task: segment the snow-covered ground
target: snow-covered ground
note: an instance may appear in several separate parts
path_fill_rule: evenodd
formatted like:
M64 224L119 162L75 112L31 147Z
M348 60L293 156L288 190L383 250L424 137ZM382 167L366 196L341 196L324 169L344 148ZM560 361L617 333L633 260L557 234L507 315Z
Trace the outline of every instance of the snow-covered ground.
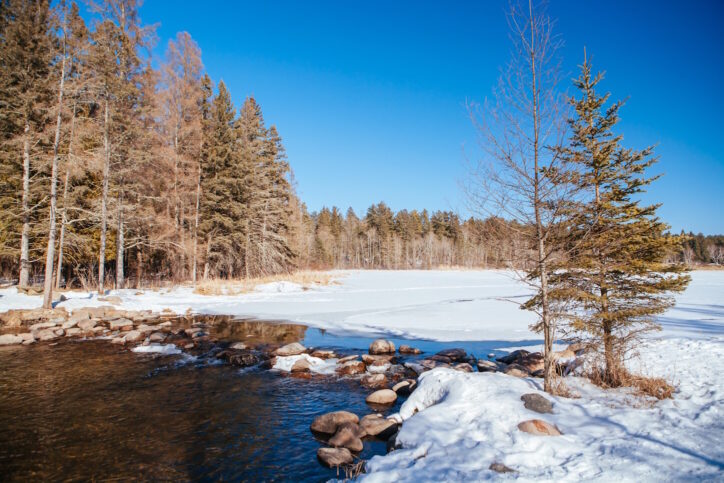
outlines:
M641 347L638 365L645 374L666 377L678 387L674 399L646 404L624 391L602 391L575 377L566 381L581 397L577 399L555 398L554 414L539 415L524 408L519 396L528 392L540 392L540 380L479 373L467 374L440 369L424 374L419 387L402 407L399 417L405 421L398 440L404 448L369 461L367 479L374 481L468 481L502 477L487 469L492 462L502 463L518 471L512 477L533 480L667 481L674 480L724 480L724 271L703 271L693 273L692 285L677 298L677 305L658 319L664 330L651 336ZM288 282L266 284L253 293L233 296L202 296L185 287L167 291L112 291L123 300L118 306L124 308L235 315L300 322L339 333L380 334L445 341L502 340L500 348L520 346L541 338L527 329L533 318L514 304L525 299L528 289L501 271L334 271L338 284L307 289ZM556 424L564 436L550 437L533 436L517 430L518 422L537 417ZM20 295L13 289L0 290L0 312L13 308L40 307L42 297ZM61 305L69 309L102 304L94 294L74 293Z

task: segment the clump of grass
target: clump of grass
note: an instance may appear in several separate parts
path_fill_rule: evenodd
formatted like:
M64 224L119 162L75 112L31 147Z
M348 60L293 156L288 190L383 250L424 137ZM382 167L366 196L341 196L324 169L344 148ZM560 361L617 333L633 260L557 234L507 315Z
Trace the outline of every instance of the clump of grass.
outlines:
M555 377L551 383L551 394L557 396L568 398L578 398L581 396L579 394L571 390L566 384L563 378L559 377Z
M607 376L601 368L593 368L588 375L588 379L594 384L605 389L623 387L629 387L635 389L638 394L654 398L660 400L671 398L675 391L675 387L664 378L633 374L628 371L624 368L620 368L612 375Z
M315 271L300 271L296 272L264 276L246 279L212 279L199 282L193 292L203 295L237 295L252 292L259 285L275 282L280 282L284 281L300 284L304 290L317 286L324 286L336 283L333 277L329 272Z

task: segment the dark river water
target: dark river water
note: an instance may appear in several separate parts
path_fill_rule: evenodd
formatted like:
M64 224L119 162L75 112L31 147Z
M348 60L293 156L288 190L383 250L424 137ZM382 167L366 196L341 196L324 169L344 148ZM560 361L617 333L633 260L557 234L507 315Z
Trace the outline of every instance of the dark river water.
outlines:
M177 481L325 481L338 475L318 463L315 455L320 445L308 428L316 415L335 410L349 410L361 416L374 412L364 402L369 391L352 379L318 376L309 380L293 378L274 371L255 369L242 370L203 356L138 354L106 341L94 340L0 348L0 481L172 480ZM365 352L371 338L333 336L301 325L230 321L217 325L216 335L224 339L266 343L286 343L300 339L307 346L334 347L357 353ZM385 442L366 441L362 459L385 453ZM418 343L425 351L439 350L452 344ZM491 350L492 344L474 346L481 351ZM397 412L400 400L386 412Z

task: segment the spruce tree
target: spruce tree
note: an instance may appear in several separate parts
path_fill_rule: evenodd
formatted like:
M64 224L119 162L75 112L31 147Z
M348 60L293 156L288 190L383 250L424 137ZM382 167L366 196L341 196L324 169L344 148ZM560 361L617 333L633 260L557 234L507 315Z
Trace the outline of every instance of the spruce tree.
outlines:
M666 263L667 254L680 244L680 238L666 234L669 227L656 216L659 205L644 205L638 197L656 177L647 176L647 170L657 161L651 147L639 151L622 147L622 136L613 134L613 129L619 120L618 113L623 103L617 102L606 107L610 94L598 95L595 89L603 77L601 73L592 77L590 63L585 59L580 75L574 84L581 96L570 99L576 115L569 121L572 132L571 144L561 152L565 160L579 169L581 189L588 195L572 216L576 222L569 235L569 258L552 273L553 300L569 307L571 328L602 351L605 364L603 375L606 383L615 386L622 384L626 373L623 362L628 350L634 347L642 334L659 328L655 318L674 304L673 293L683 291L690 279L682 265Z

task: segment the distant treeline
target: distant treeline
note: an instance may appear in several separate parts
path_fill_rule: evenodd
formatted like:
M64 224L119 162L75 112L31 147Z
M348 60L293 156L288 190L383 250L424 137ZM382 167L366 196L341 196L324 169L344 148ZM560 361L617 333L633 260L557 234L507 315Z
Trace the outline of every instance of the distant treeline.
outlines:
M681 255L683 260L689 265L698 264L711 264L720 265L724 264L724 235L704 235L700 233L695 235L690 232L687 236Z

